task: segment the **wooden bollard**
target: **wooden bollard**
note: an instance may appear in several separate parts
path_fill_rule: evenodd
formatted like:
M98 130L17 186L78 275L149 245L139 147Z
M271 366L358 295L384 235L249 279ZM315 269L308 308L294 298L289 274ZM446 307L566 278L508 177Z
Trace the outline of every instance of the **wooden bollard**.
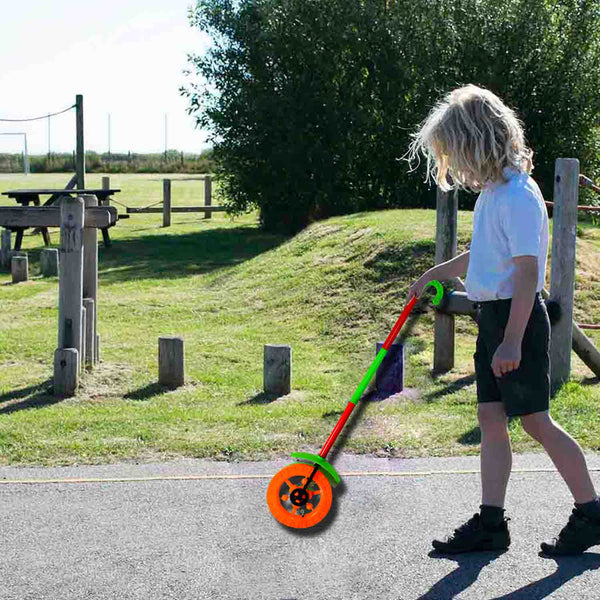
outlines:
M82 335L81 352L79 366L80 374L84 367L84 365L87 361L86 356L86 316L87 312L85 306L82 306L81 321L81 337Z
M165 336L159 338L159 347L158 351L159 365L159 384L171 388L175 388L184 385L184 352L183 339L177 337Z
M11 250L11 230L3 229L1 233L0 240L0 268L8 270L10 268Z
M171 223L171 179L163 179L163 227L169 227Z
M59 262L59 253L58 249L54 248L48 249L43 249L40 255L41 269L42 275L46 277L53 276L58 276Z
M95 343L94 358L96 363L100 362L100 334L96 333L95 339Z
M291 346L287 345L281 345L265 344L264 349L263 389L265 393L279 396L289 394L291 390L291 373L292 359Z
M375 377L377 395L382 398L401 392L404 385L404 346L400 343L392 343L387 354L381 363ZM375 357L378 354L384 342L377 342L375 346Z
M86 366L91 366L96 362L95 357L95 319L94 300L90 298L84 298L83 302L85 313L85 324L84 328L85 338L85 342L83 345L85 348L85 357L84 361Z
M53 395L58 396L70 397L74 395L77 388L79 379L78 375L78 363L79 363L77 350L73 348L59 348L55 350L54 357Z
M27 254L21 255L16 255L14 252L11 259L11 268L12 282L15 283L23 282L28 280L28 259Z

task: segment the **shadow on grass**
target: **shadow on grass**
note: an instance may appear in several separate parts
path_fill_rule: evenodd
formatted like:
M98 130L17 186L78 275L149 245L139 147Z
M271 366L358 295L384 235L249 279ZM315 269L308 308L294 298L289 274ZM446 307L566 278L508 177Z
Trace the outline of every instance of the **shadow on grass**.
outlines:
M460 443L466 445L476 445L481 443L481 430L479 426L475 426L470 430L466 432L456 440ZM520 420L520 416L508 416L508 427L514 421Z
M379 283L390 281L396 283L398 279L398 274L402 273L404 278L415 280L423 274L430 266L435 253L435 241L412 241L404 245L399 245L391 248L387 247L381 250L364 262L364 266L368 272L368 278Z
M160 395L166 392L171 391L171 388L162 385L156 382L154 382L136 390L131 391L124 394L123 398L131 400L147 400L155 396Z
M0 394L0 403L7 403L0 406L0 414L7 414L21 410L33 408L38 408L60 402L62 398L53 396L53 380L49 379L41 383L25 387L11 392Z
M255 405L268 404L281 397L275 394L270 394L265 392L261 392L244 401L237 403L237 406L250 405Z
M475 383L476 378L474 373L460 378L439 389L429 393L422 398L426 403L442 397L456 392ZM437 373L430 371L430 376L435 377Z
M247 226L207 230L190 233L175 233L148 235L131 239L114 239L110 250L99 246L102 285L138 279L173 279L212 271L224 267L234 266L272 249L288 240L289 236L265 233L255 227Z
M471 429L458 438L458 442L465 445L477 445L481 443L481 431L479 427L480 426L476 426Z

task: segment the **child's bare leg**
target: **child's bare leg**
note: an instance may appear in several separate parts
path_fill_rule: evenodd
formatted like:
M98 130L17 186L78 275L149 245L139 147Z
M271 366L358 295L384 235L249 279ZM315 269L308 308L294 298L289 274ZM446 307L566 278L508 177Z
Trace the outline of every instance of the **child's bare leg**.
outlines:
M478 418L481 431L481 453L480 457L481 465L482 499L482 505L494 506L502 508L504 504L507 485L512 467L512 454L508 429L508 420L502 402L478 403Z
M569 488L576 503L583 504L594 500L597 496L589 473L584 455L578 443L551 418L548 411L544 411L522 416L521 420L523 427L528 434L541 443Z

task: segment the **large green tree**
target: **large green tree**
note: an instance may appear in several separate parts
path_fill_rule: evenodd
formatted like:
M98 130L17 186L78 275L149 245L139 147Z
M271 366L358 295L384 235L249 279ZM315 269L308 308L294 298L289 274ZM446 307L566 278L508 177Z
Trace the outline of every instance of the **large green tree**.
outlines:
M600 113L600 94L596 92L600 71L600 2L576 0L199 0L190 13L190 22L211 36L212 46L205 54L188 57L200 79L180 91L190 99L188 111L195 115L198 126L210 132L217 169L225 194L225 203L235 215L259 206L261 223L266 229L295 232L315 218L392 206L433 206L435 193L423 183L423 168L409 174L406 162L398 160L407 150L410 134L442 94L459 85L473 83L490 88L515 109L525 123L528 142L535 152L535 176L546 195L551 198L554 158L561 156L580 157L583 171L592 176L599 172L597 124ZM472 206L475 196L464 194L460 206Z

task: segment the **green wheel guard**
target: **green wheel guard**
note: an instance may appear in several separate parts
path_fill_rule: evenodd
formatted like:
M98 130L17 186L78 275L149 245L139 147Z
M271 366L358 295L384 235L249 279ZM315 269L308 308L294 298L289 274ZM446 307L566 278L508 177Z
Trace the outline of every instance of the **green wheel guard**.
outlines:
M291 456L299 459L316 463L327 478L332 486L336 486L341 481L340 477L332 465L323 458L315 454L303 452L292 452Z

